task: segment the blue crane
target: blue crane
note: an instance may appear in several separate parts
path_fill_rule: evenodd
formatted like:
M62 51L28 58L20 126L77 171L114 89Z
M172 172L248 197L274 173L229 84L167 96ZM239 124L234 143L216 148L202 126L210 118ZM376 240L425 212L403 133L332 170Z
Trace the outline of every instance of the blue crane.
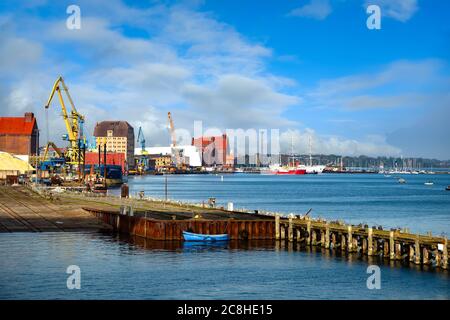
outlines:
M141 127L139 127L139 129L137 141L140 144L141 148L141 153L144 154L146 152L145 147L145 138Z

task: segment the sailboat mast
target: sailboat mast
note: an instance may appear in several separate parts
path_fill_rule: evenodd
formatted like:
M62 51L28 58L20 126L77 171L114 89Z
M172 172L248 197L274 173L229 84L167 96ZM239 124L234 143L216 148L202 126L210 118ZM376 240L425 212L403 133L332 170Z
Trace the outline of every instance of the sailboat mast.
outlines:
M309 137L309 154L310 166L312 166L312 147L311 134Z

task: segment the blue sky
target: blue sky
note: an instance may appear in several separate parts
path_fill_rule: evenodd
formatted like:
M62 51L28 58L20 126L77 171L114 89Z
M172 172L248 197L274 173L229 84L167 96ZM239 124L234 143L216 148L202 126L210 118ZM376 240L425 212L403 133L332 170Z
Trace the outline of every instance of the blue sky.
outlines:
M37 115L46 141L44 105L53 82L60 73L64 76L78 108L87 117L87 128L90 132L97 121L119 119L128 120L136 129L142 125L149 145L166 145L169 139L166 126L167 110L173 113L176 126L192 131L194 120L203 120L204 127L231 128L280 129L282 149L289 149L292 136L298 152L308 152L308 137L313 139L314 152L354 155L394 155L450 158L449 126L450 112L450 25L448 21L450 2L434 0L334 0L262 1L245 0L183 1L59 1L55 4L42 0L26 1L3 1L0 5L0 115L16 115L32 109ZM377 3L381 9L381 30L369 30L366 26L366 6ZM66 29L66 7L75 3L81 8L81 30ZM49 137L55 140L65 131L55 104L49 112Z

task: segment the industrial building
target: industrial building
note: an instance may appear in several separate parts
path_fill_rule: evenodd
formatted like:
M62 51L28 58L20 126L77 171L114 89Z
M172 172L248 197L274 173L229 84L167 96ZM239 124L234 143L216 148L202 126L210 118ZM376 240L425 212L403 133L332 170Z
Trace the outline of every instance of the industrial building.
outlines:
M202 164L206 166L213 166L218 165L222 166L227 164L227 158L228 144L227 135L223 134L222 136L214 136L208 137L192 138L192 146L194 146L198 149L201 154Z
M36 119L33 113L28 112L22 117L0 117L0 151L7 152L15 155L28 162L28 158L30 155L34 155L38 152L39 140L39 131Z
M177 146L173 148L171 147L147 147L145 150L149 157L150 158L154 158L156 161L156 167L159 164L166 163L173 155L173 149L177 150L180 155L182 155L183 161L186 164L191 167L198 167L202 166L202 164L199 151L195 146L191 146ZM135 156L142 155L142 148L135 148ZM158 160L159 157L162 157L163 159Z
M104 143L106 146L107 152L117 153L121 153L125 154L125 158L129 167L133 167L135 162L134 159L135 139L133 127L126 121L104 121L96 124L94 131L94 135L96 139L96 145L103 147Z

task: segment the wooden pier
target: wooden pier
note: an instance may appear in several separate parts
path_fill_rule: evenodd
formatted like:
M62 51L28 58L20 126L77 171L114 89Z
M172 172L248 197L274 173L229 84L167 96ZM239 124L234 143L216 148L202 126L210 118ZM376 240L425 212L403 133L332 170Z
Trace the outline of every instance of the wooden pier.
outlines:
M428 265L443 269L448 269L448 254L449 246L447 237L437 237L429 235L425 235L413 234L399 230L383 230L373 227L358 225L351 225L312 220L307 217L301 218L290 217L288 219L275 215L275 240L280 241L295 242L307 246L315 246L330 249L338 250L348 253L358 253L369 256L379 256L392 261L400 261L409 262L418 265Z
M179 220L173 219L170 220L154 218L153 212L137 213L130 216L127 211L121 213L112 211L99 210L91 208L83 208L93 214L102 221L113 226L114 231L153 240L176 240L180 241L183 240L182 231L191 230L191 232L206 234L229 234L231 240L274 240L275 220L268 217L263 219L254 219L254 217L249 217L245 220L241 219L227 218L211 220L197 218L193 218Z
M228 233L232 240L263 240L276 241L277 245L292 244L305 247L351 254L357 254L369 257L378 257L393 261L448 270L448 256L449 244L447 238L428 235L411 234L406 230L384 230L380 228L314 219L307 216L293 216L285 217L278 214L262 214L255 212L229 211L224 209L169 202L132 198L121 198L117 196L99 197L88 196L79 192L65 192L57 195L37 193L26 187L10 187L0 186L0 232L29 232L90 230L107 229L151 240L176 241L182 240L182 231L189 230L196 233L215 234Z

